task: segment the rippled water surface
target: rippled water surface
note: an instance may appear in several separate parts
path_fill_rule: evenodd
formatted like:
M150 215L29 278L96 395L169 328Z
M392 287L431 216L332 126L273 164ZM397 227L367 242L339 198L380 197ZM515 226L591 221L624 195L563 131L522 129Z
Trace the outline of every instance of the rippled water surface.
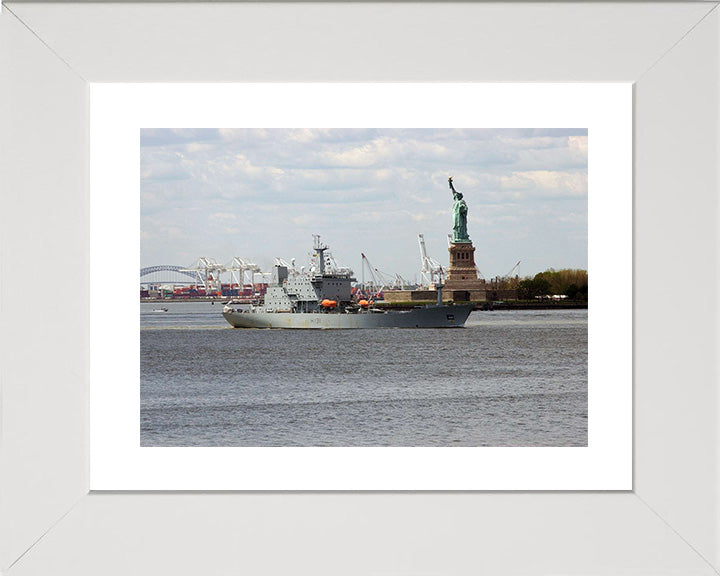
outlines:
M473 312L464 329L399 329L322 331L250 330L232 329L221 316L222 305L202 303L141 304L141 445L146 446L587 446L587 310ZM168 312L157 311L163 305Z

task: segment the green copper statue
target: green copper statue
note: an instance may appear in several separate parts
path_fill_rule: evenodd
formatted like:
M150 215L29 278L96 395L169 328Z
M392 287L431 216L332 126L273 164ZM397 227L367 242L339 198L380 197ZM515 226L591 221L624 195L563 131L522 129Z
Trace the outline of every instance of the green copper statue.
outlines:
M467 232L467 217L468 207L466 203L463 199L463 195L455 190L453 184L452 177L449 177L448 182L454 198L453 209L453 243L470 243L471 241Z

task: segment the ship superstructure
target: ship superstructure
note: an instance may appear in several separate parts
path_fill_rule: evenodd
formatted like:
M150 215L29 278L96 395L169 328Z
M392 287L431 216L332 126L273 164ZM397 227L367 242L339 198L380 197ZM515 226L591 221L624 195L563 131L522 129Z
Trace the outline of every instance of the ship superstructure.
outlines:
M344 310L349 306L354 307L351 294L352 284L356 279L352 276L353 271L348 268L338 267L328 252L328 247L320 242L320 235L314 235L314 253L313 262L308 273L303 270L296 270L293 262L290 266L278 259L272 269L271 276L261 310L267 312L313 313L321 311L323 312L335 309Z

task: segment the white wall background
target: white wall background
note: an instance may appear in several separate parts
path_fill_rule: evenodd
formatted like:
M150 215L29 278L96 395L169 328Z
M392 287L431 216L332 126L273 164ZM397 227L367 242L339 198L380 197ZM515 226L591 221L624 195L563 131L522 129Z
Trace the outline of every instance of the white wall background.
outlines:
M0 177L0 380L2 387L0 567L7 574L338 574L716 574L720 568L718 478L717 304L718 29L720 17L715 3L543 4L236 5L8 4L0 16ZM635 493L615 494L429 494L94 494L86 497L87 434L87 81L156 81L341 80L490 81L505 80L636 81L636 124ZM74 286L55 286L52 300L28 301L21 287L24 271L40 264L51 278L73 269ZM683 305L676 292L654 280L661 271L701 275L706 298L702 308Z

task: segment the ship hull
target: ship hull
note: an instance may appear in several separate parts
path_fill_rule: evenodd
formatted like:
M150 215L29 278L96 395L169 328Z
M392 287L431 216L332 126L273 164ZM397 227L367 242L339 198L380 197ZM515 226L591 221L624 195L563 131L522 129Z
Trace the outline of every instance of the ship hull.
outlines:
M454 328L463 327L472 309L472 305L444 305L410 309L405 311L362 312L350 314L346 313L308 313L229 311L222 313L226 320L235 328L313 329L362 329L385 328Z

